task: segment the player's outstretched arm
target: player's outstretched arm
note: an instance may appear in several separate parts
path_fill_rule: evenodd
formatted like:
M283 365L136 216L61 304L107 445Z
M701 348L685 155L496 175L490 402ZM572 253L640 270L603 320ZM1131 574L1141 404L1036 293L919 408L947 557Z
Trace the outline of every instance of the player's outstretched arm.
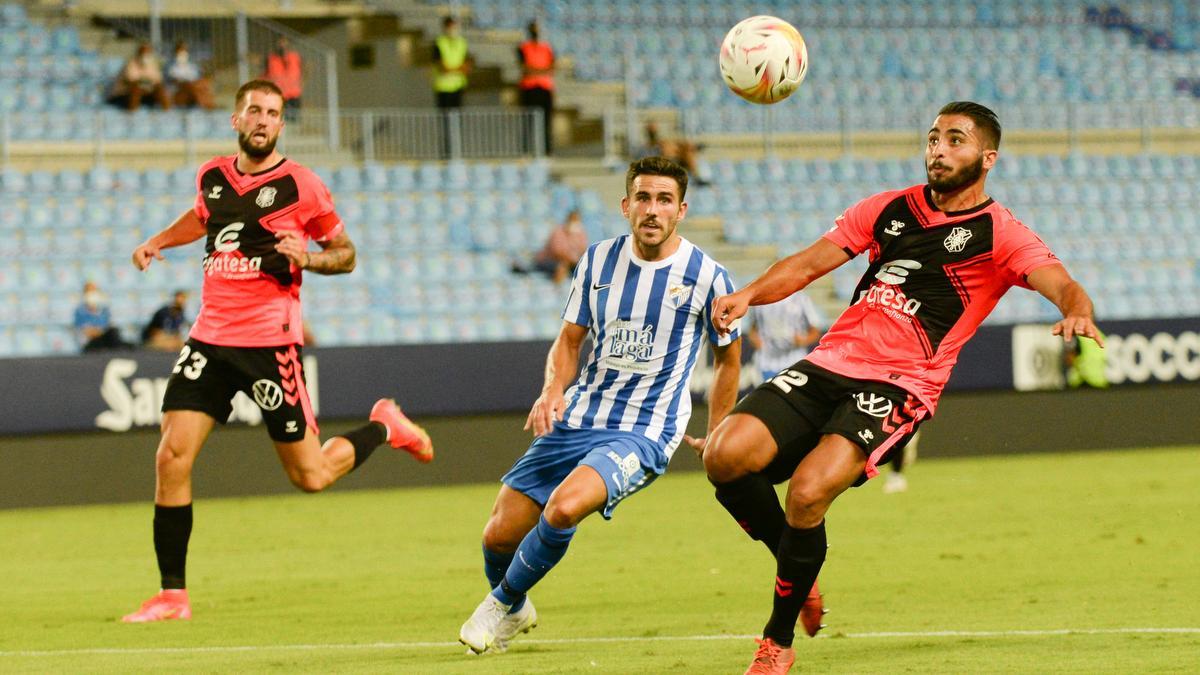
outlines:
M356 265L356 248L344 231L327 241L319 241L322 251L314 253L307 252L307 240L298 231L283 231L274 233L278 241L274 248L289 259L298 268L327 276L352 272Z
M741 366L741 342L740 338L724 346L713 346L714 356L714 378L708 393L709 412L706 436L698 439L685 434L684 440L702 457L708 438L716 427L733 408L737 400Z
M774 263L760 276L740 291L714 299L712 311L714 329L721 335L727 335L733 322L744 316L749 306L770 304L781 300L804 288L817 279L850 260L850 256L838 246L827 239L821 238L804 250Z
M206 235L206 228L193 209L188 209L176 219L176 221L138 246L132 254L132 263L140 270L146 270L154 259L163 260L161 250L190 243Z
M1067 343L1076 336L1084 336L1095 340L1103 348L1103 336L1094 324L1093 303L1083 287L1070 276L1065 267L1060 264L1053 264L1036 269L1027 276L1027 281L1031 287L1056 305L1062 314L1063 319L1055 323L1051 331L1053 335L1061 335Z
M578 371L579 357L583 340L587 333L586 327L565 320L563 326L548 354L542 393L534 403L528 416L524 429L531 430L535 436L541 436L552 431L554 421L561 420L565 408L564 391Z

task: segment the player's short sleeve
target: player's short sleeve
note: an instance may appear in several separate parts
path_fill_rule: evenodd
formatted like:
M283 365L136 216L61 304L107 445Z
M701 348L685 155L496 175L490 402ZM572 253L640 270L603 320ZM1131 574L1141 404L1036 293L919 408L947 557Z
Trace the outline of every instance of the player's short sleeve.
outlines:
M563 320L585 327L591 326L592 314L588 293L591 282L595 246L593 244L581 257L576 266L567 301L562 314Z
M304 226L308 236L319 242L328 242L343 231L344 226L334 207L333 197L323 182L314 174L306 172L299 188L301 192Z
M718 297L734 293L736 289L727 271L723 267L717 266L710 289L705 301L705 306L701 316L709 341L715 346L725 346L737 340L741 335L741 320L735 321L728 333L722 336L714 330L712 322L712 311L713 301Z
M1061 263L1046 244L1028 227L1005 212L1004 216L997 219L996 225L993 229L993 254L996 266L1011 276L1012 283L1029 289L1026 276L1038 268Z
M877 194L862 200L849 207L835 220L835 226L822 236L841 248L852 258L866 250L873 244L875 223L885 206L894 199L898 192L892 191Z
M202 184L203 176L210 165L206 164L199 169L195 180L196 184L196 195L193 206L193 210L199 220L203 223L207 223L210 213L204 200L204 192L202 188Z

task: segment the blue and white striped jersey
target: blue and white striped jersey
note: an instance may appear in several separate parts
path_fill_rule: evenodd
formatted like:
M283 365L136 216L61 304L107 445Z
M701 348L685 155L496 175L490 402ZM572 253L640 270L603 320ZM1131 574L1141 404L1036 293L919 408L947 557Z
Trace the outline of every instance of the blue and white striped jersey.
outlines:
M601 428L637 432L662 445L669 458L683 437L692 409L688 386L705 333L713 345L727 345L739 337L736 329L722 338L711 330L710 316L713 299L735 291L727 270L684 238L676 252L665 260L646 262L634 256L630 234L592 244L578 263L563 319L591 329L592 349L578 379L565 393L566 406L563 423L572 428Z

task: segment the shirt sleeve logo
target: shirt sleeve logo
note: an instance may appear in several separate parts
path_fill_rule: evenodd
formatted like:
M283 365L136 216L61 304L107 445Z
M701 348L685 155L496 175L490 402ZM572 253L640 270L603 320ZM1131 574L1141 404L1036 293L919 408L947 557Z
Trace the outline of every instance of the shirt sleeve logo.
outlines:
M276 197L277 191L274 187L268 186L261 188L256 197L255 204L261 208L267 208L273 205Z
M959 253L964 250L967 242L973 235L971 231L962 227L954 227L950 233L944 241L944 245L947 251L951 253Z

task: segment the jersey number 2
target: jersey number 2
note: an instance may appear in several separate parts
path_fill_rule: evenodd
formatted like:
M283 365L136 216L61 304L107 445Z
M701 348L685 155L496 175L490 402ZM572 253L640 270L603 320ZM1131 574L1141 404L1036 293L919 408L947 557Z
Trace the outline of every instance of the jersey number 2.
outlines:
M806 384L808 380L808 376L801 372L793 370L785 370L777 374L770 379L770 382L776 386L784 393L790 393L793 387L800 387Z

